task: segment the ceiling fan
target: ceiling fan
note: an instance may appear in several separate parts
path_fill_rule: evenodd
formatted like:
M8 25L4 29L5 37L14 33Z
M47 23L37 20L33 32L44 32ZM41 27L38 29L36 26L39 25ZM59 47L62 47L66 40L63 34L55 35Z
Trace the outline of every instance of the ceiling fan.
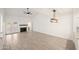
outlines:
M24 9L24 14L27 15L32 15L32 13L28 7L25 11Z

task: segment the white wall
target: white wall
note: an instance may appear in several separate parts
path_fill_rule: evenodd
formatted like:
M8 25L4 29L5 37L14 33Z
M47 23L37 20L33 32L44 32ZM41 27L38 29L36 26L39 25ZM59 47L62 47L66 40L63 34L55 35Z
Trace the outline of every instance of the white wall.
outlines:
M50 35L57 36L62 38L71 39L72 37L72 16L70 12L70 15L68 11L68 14L65 15L64 13L66 13L61 10L63 9L59 9L63 12L63 15L60 16L59 14L58 20L59 18L59 22L57 23L50 23L50 19L51 17L49 15L43 14L38 12L38 15L37 13L33 19L33 31L35 31L48 34ZM40 9L40 12L42 11L44 13L49 13L41 10L43 9ZM61 14L61 13L60 12L60 14Z
M26 17L22 17L14 16L6 16L6 34L11 33L15 32L14 31L13 28L14 30L13 26L16 21L17 23L17 32L21 32L20 31L19 25L22 24L28 24L29 21L30 23L30 19Z
M6 10L6 18L5 16L6 22L6 33L8 34L9 33L13 33L14 31L12 26L14 25L14 22L17 22L17 26L18 24L17 28L17 32L19 32L20 31L19 26L21 24L28 24L30 22L31 24L31 17L26 15L25 16L23 11L25 10L22 8L9 8L7 9Z
M79 27L79 8L75 8L74 10L73 8L73 29L74 37L74 41L76 46L76 50L77 48L79 51L79 32L77 32L77 27Z
M77 32L77 27L79 27L79 8L75 8L74 10L73 8L73 32Z

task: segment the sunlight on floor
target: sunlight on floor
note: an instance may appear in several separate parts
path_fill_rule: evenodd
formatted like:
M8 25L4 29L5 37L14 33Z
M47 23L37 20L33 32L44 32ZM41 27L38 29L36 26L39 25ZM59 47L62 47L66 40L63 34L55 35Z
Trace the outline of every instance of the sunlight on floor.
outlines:
M13 45L17 44L18 40L18 35L16 34L12 34L14 35L7 35L6 38L8 44L15 44Z

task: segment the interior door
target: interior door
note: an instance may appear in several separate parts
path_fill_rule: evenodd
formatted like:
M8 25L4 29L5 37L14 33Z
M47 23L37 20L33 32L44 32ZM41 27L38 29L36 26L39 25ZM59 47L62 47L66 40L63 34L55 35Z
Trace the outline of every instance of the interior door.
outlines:
M12 33L12 24L9 22L7 22L6 25L6 34L8 34Z
M19 32L18 22L17 24L17 22L13 22L12 29L12 33L16 33Z

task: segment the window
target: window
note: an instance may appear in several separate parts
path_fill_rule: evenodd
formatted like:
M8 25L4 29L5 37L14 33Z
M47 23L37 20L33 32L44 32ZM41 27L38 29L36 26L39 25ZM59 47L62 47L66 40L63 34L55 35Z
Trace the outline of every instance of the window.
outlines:
M0 16L0 32L2 32L3 28L2 30L3 24L3 16Z

